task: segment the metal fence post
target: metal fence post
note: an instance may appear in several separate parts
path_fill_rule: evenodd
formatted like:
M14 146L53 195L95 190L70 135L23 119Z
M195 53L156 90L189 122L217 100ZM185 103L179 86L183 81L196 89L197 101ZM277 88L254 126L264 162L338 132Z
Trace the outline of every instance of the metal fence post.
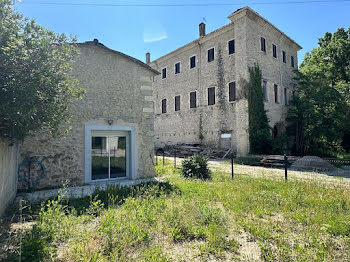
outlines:
M158 166L158 151L156 151L156 166Z
M163 168L165 164L165 152L163 150Z
M176 151L175 149L174 160L174 169L176 169L176 160L177 154L176 156Z
M288 155L284 154L284 158L285 172L285 181L289 180L288 179L287 172L287 167L288 161L287 156Z
M234 164L233 153L231 153L231 171L232 179L234 179Z

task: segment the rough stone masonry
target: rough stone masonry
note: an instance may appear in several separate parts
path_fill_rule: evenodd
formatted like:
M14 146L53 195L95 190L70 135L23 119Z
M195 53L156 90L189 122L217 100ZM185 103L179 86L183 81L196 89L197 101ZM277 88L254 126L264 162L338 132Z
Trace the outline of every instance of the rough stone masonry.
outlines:
M87 127L92 133L96 128L100 132L116 132L120 130L130 136L130 145L126 145L126 179L135 179L155 176L153 164L154 148L154 114L152 81L154 76L159 73L142 62L126 55L108 48L95 40L89 42L78 44L80 54L75 58L73 74L79 81L79 86L86 90L84 97L71 105L72 118L69 124L73 128L66 135L55 138L50 137L44 133L34 134L26 138L20 150L21 161L32 157L42 162L46 169L46 177L39 182L31 185L34 189L60 187L66 181L71 185L82 185L94 181L86 175L91 173L91 165L86 165L91 159L91 148L87 148L92 138L87 136ZM40 176L41 168L33 165L31 172L31 179ZM25 190L29 184L21 182L18 187ZM22 171L25 176L26 167ZM108 161L104 163L108 165Z
M242 86L248 79L248 67L258 63L262 71L265 100L265 108L270 121L271 131L275 133L283 131L287 104L294 93L293 72L297 67L297 51L301 49L299 45L277 28L250 8L246 7L237 10L228 17L231 22L209 34L205 34L205 25L201 22L199 38L151 62L148 54L148 63L162 75L156 76L153 84L155 95L155 131L156 147L186 143L201 143L218 148L232 148L238 155L246 155L249 151L248 118L248 106L247 101L242 94ZM191 95L195 102L191 107Z

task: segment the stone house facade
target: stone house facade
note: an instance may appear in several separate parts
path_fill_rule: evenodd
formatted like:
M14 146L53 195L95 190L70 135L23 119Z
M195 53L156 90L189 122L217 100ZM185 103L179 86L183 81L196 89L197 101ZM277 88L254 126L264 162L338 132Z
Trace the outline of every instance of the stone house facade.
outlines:
M154 148L154 112L152 83L154 76L159 73L143 62L108 48L96 40L78 44L80 53L75 60L73 70L73 76L79 80L79 86L86 90L84 97L71 105L72 120L69 124L72 128L66 135L55 138L49 137L45 134L36 134L26 139L21 146L20 151L21 161L32 157L42 162L46 170L46 176L37 183L32 185L35 189L42 188L60 187L66 181L71 185L80 185L103 181L108 181L122 179L135 179L153 177L155 173L153 164ZM40 177L41 171L40 167L33 165L31 172L31 179ZM19 187L23 189L27 188L27 183L20 182ZM22 171L23 177L28 177L25 165Z
M199 27L199 38L151 62L147 53L146 62L162 74L155 77L153 85L155 94L155 140L156 147L186 143L202 143L220 148L232 148L239 155L246 155L249 151L248 118L248 106L247 101L242 94L242 86L249 78L248 67L257 63L262 71L263 81L262 86L265 97L265 107L269 119L272 132L283 127L286 110L286 106L294 91L292 82L293 72L298 66L297 51L301 49L299 45L272 24L248 7L244 7L229 15L230 23L208 34L205 33L205 24L201 23Z

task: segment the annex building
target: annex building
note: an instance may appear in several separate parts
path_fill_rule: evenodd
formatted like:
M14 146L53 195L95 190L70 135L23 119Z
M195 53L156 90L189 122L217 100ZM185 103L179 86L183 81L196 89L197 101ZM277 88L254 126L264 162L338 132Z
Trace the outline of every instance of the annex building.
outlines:
M117 51L111 49L95 40L77 44L80 53L74 59L72 75L79 81L79 86L86 91L82 99L76 101L70 105L72 116L70 123L71 129L66 135L54 137L40 131L25 139L20 148L20 161L33 158L41 162L45 167L45 177L31 186L35 189L61 187L67 180L70 186L76 186L126 180L133 180L155 176L153 163L154 149L154 114L152 82L154 77L158 72L139 60ZM43 172L39 165L34 166L28 175L28 168L24 164L22 172L23 177L32 180L41 176ZM26 189L29 184L22 181L19 184L19 189Z
M206 35L204 22L199 25L199 38L151 62L149 53L146 57L146 62L153 68L162 74L155 76L153 84L155 101L155 141L156 147L186 143L200 143L219 148L232 148L239 156L249 154L248 113L248 104L242 93L243 85L249 78L248 67L257 63L262 71L263 80L262 85L266 109L272 132L277 133L283 130L286 112L286 107L294 91L293 78L293 71L297 69L298 60L297 53L302 47L280 30L249 7L244 7L229 15L230 23Z

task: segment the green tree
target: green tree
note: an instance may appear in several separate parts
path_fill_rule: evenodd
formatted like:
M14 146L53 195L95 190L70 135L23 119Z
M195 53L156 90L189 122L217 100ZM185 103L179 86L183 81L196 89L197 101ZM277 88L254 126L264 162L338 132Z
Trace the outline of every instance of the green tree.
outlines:
M344 98L336 88L329 86L323 78L315 78L311 75L298 72L296 79L298 80L299 92L298 96L294 96L288 108L287 119L289 123L287 130L288 135L294 137L294 144L293 153L300 155L310 154L325 155L340 150L340 144L343 134L344 127L346 123L348 109Z
M335 88L343 95L349 106L350 104L350 26L347 30L340 28L334 33L325 33L324 37L319 39L318 46L309 53L307 53L300 67L301 72L313 79L322 79L326 84Z
M0 137L21 140L30 132L44 129L53 133L58 131L62 123L68 122L70 117L69 106L73 99L81 97L83 91L75 86L77 82L71 75L73 58L77 53L77 49L74 45L74 39L68 38L63 34L57 34L38 25L32 20L27 19L13 10L10 0L0 0Z
M337 102L338 96L333 96L336 90L343 98L347 105L348 110L345 114L347 119L343 119L344 123L339 131L342 133L342 145L348 150L350 150L350 26L347 30L340 28L335 32L333 34L328 32L321 38L319 39L318 46L309 53L306 54L304 60L301 65L300 70L303 76L303 81L304 89L307 80L311 86L320 85L319 89L323 90L323 88L329 87L327 94L329 95L328 99L335 98ZM325 129L325 133L327 131L332 126L323 124L319 129ZM309 94L304 94L306 99L310 98L311 95L317 95L314 91ZM318 117L326 118L330 115L327 114L326 116L318 115ZM324 147L329 147L328 140ZM314 101L317 101L318 97L315 97ZM322 147L323 143L318 145ZM338 132L336 137L338 140ZM320 100L318 101L322 104ZM339 125L336 126L340 128ZM342 108L343 103L341 105Z
M262 74L260 69L258 65L248 68L250 77L249 81L246 85L246 95L248 102L249 128L250 152L253 153L271 153L272 147L272 139L269 125L269 121L266 112L264 108L263 95L262 86L261 88L262 80Z

